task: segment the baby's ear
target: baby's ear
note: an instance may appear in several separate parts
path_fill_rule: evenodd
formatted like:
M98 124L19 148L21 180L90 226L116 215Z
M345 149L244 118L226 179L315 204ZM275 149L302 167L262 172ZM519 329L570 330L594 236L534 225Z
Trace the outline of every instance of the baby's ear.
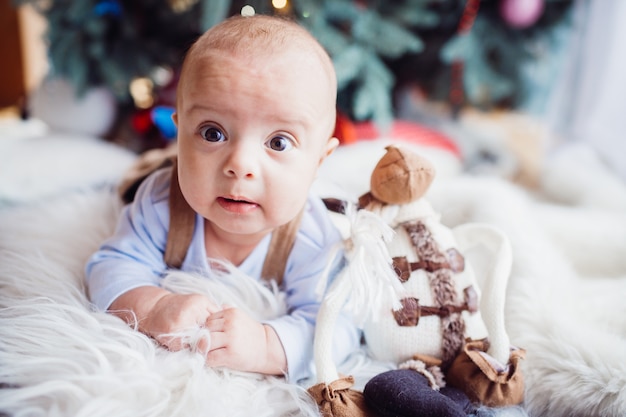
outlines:
M327 157L332 154L339 144L339 140L335 137L330 137L327 142L319 162L320 165L326 158Z

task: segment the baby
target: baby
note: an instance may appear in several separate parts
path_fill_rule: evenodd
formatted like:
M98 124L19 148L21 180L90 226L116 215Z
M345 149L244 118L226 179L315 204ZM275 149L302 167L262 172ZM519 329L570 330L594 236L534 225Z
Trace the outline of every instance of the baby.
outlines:
M139 330L152 337L171 350L183 349L181 339L165 336L200 325L212 332L205 364L272 375L285 375L293 382L311 375L314 327L319 304L315 290L319 280L330 265L334 275L340 268L343 258L337 255L336 244L342 239L331 221L321 200L309 192L319 166L339 143L332 135L335 121L336 79L331 60L319 43L304 29L292 22L279 18L258 15L251 17L233 17L208 30L190 49L183 64L177 92L176 112L173 117L178 129L178 158L176 167L157 170L142 183L133 202L125 207L115 233L89 260L86 270L86 281L90 298L97 308L116 314L133 325L137 319ZM240 309L215 305L210 298L199 294L175 294L158 285L168 269L164 260L170 217L168 201L170 190L178 190L193 215L194 225L190 243L180 267L183 271L196 272L209 276L211 259L228 262L255 279L279 278L288 306L288 314L266 322L258 322ZM282 277L264 277L262 269L274 230L299 219L295 239ZM339 361L358 347L359 333L346 317L338 327L335 355Z

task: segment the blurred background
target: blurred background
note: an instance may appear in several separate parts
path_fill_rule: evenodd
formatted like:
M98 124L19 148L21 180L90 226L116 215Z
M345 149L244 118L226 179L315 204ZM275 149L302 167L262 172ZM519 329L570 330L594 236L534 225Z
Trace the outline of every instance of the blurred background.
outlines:
M620 41L626 38L626 2L619 0L254 0L0 0L0 46L3 58L0 68L0 120L39 121L52 131L79 133L112 142L136 153L165 146L175 138L175 129L171 122L178 70L187 48L200 33L230 15L260 13L287 16L305 25L327 49L336 67L339 85L337 135L344 144L380 137L423 142L438 140L459 154L467 172L491 172L532 188L540 180L542 169L553 153L573 144L584 144L612 175L626 181L626 147L624 139L626 96L626 52Z

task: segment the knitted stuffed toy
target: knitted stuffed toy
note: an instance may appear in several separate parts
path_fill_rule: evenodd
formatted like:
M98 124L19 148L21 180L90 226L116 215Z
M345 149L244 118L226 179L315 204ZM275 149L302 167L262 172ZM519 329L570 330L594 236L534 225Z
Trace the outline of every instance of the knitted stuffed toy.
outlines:
M524 350L511 348L504 326L504 302L506 285L512 260L509 242L503 234L493 227L476 224L466 224L452 230L440 223L440 218L423 196L436 174L431 164L420 156L396 147L389 148L372 173L370 191L359 199L358 210L350 215L352 222L346 249L348 265L329 289L319 312L315 345L315 356L319 383L308 391L317 399L323 415L344 416L367 415L398 416L465 416L479 404L494 406L517 404L523 399L523 381L517 362L524 355ZM394 362L398 368L376 376L367 383L362 394L351 389L351 377L340 379L328 353L334 320L346 300L355 315L361 318L365 341L371 355L376 359ZM464 260L463 251L478 243L484 244L496 254L490 273L485 278L482 299L471 265Z

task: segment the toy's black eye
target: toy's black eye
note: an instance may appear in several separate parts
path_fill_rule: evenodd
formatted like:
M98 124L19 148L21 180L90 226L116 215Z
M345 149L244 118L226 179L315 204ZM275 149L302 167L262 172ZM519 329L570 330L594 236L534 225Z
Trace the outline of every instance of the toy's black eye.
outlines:
M202 127L199 132L202 138L210 142L220 142L226 140L225 134L219 129L215 127L211 126Z
M266 146L275 151L281 152L289 150L293 148L293 142L289 139L285 137L281 136L275 136L266 142Z

